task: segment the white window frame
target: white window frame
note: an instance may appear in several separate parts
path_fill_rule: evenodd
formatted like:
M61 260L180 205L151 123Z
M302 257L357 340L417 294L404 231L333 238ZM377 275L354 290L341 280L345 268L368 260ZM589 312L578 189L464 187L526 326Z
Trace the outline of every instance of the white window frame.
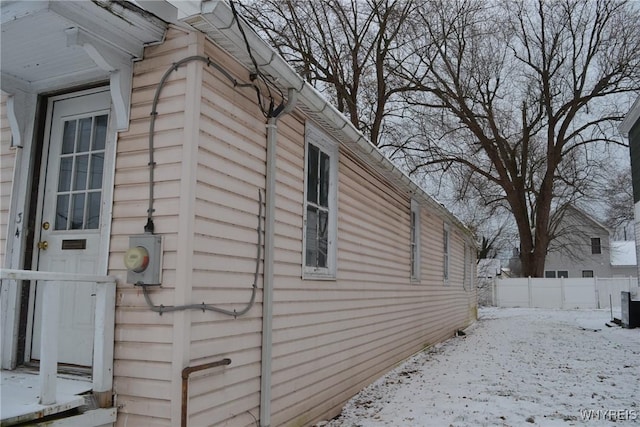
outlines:
M325 280L335 280L336 276L337 252L337 204L338 182L338 146L336 142L311 123L307 122L305 129L304 185L303 216L302 279ZM307 266L307 208L308 204L307 199L307 185L309 150L310 143L329 156L328 218L327 267L319 267Z
M450 237L451 233L449 224L445 223L443 229L443 276L444 284L447 285L449 284L450 276L450 269L451 239Z
M419 282L421 277L420 233L421 234L420 216L421 212L419 203L413 199L411 200L410 221L410 277L412 282Z

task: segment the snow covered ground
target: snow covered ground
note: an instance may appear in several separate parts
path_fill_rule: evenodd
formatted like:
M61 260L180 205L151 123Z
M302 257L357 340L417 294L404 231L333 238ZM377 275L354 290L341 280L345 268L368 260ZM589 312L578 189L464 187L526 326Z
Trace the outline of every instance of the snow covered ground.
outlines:
M479 321L468 329L466 335L454 338L427 351L417 354L361 392L346 404L341 415L328 423L318 424L328 427L374 427L381 426L416 427L435 426L617 426L640 425L640 329L625 329L605 325L611 318L608 310L562 311L558 310L486 308L480 310Z

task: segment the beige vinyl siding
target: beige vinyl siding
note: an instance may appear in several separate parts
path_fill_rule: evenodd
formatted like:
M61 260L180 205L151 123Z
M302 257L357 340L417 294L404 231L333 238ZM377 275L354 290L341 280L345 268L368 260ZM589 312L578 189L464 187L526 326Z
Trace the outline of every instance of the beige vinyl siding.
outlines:
M425 203L421 207L421 282L410 281L410 193L389 184L380 174L342 146L339 150L338 167L337 273L336 280L302 280L305 117L298 110L278 120L275 205L272 388L271 426L304 426L336 415L345 401L403 359L446 338L470 322L470 296L462 287L464 235L451 226L451 284L445 287L442 278L442 216ZM240 81L248 81L248 71L214 45L174 27L163 44L147 48L144 60L135 65L131 127L118 140L111 247L110 274L119 275L116 318L115 390L119 406L118 425L170 425L179 422L180 369L229 357L231 365L192 374L189 383L189 425L253 426L259 415L261 361L263 263L261 259L256 303L248 314L237 319L218 313L197 310L159 315L147 309L140 289L124 283L122 259L130 234L140 234L146 221L149 112L157 83L171 63L198 52L211 58ZM227 309L242 309L249 300L256 264L258 190L264 191L266 167L266 120L257 106L254 90L234 87L216 70L200 62L172 73L162 93L155 133L156 159L156 232L163 235L163 286L152 293L155 304L199 303L205 302Z
M5 266L6 246L7 242L9 213L15 163L15 149L10 148L11 142L11 132L7 115L7 96L3 94L0 98L0 267Z
M142 296L141 289L126 283L122 258L128 246L128 235L144 233L148 203L148 151L149 121L153 98L159 80L170 65L188 55L187 47L194 42L194 35L181 30L171 29L163 44L145 48L145 60L135 63L134 70L130 127L128 131L119 133L116 156L113 213L109 273L118 275L114 360L114 389L119 407L117 425L170 426L172 414L171 403L175 390L173 361L175 344L179 344L174 335L175 314L160 315L149 310ZM170 76L161 94L155 128L155 205L154 220L156 233L163 235L163 274L162 289L153 290L154 304L175 305L173 290L184 283L177 283L176 269L178 264L177 249L180 243L178 234L180 221L179 216L185 119L187 76L186 68L181 68Z
M201 96L200 130L198 145L195 202L194 251L192 297L194 301L204 301L228 310L241 310L249 302L256 264L258 237L257 233L260 190L263 204L266 166L266 132L264 119L255 102L255 90L235 87L216 69L209 67L204 69ZM262 312L262 277L260 274L255 304L247 314L236 319L219 313L194 311L191 318L190 365L212 362L228 357L232 361L229 366L193 375L189 385L189 425L222 425L245 426L252 425L259 413ZM212 58L239 80L246 79L247 73L210 43L205 45L205 55ZM262 255L259 266L262 272Z
M272 425L309 425L312 421L337 415L343 402L404 358L451 335L455 329L466 326L466 299L462 304L465 315L452 321L452 313L431 314L440 302L448 304L448 309L459 309L451 290L442 286L441 268L437 285L424 277L425 285L410 282L410 196L384 183L383 179L341 148L339 161L338 212L338 252L337 281L301 280L300 237L303 231L300 219L287 216L291 221L288 225L295 234L276 237L276 271L280 271L275 280L273 350ZM279 153L297 152L297 178L303 183L303 128L299 128L300 134L295 139L281 138ZM301 215L302 209L303 186L285 187L278 181L279 194L287 192L287 198ZM441 219L438 228L427 230L424 224L421 239L424 247L432 241L431 235L443 228ZM431 246L432 255L442 259L442 253ZM281 166L296 167L279 159L278 177ZM286 212L278 208L277 221ZM423 216L428 217L428 207L422 207ZM422 252L423 264L429 250ZM462 294L461 286L454 294ZM426 273L429 269L428 265L422 269Z

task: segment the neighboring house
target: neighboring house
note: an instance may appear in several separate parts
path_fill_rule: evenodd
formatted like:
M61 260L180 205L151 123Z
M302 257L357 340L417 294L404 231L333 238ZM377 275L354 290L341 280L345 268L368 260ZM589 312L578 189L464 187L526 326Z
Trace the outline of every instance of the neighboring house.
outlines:
M43 418L57 426L256 426L304 426L337 415L345 401L408 356L449 337L477 319L474 237L455 217L416 186L263 41L243 24L246 40L228 3L220 1L154 2L127 3L106 1L46 2L2 2L2 82L0 150L0 207L2 424ZM256 64L263 79L251 80Z
M625 117L619 128L623 136L627 138L629 142L633 190L634 211L635 221L635 231L636 253L638 259L640 259L640 95L635 101L631 109ZM638 273L637 275L640 279L640 265L638 265Z
M633 266L625 263L632 261L626 252L629 247L622 242L610 242L610 231L604 226L583 211L573 206L568 206L562 212L562 216L555 231L556 237L550 246L545 263L545 278L611 277L625 275L627 277L636 275L635 265L635 256L633 260Z
M611 265L612 277L637 277L638 272L637 267L636 246L635 241L611 241Z

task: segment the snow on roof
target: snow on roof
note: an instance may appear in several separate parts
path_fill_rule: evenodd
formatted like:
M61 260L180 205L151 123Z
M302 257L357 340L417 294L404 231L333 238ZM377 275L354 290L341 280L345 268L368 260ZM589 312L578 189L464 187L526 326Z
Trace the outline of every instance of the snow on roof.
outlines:
M612 241L611 244L611 252L610 250L611 264L613 266L632 266L637 264L635 241Z

